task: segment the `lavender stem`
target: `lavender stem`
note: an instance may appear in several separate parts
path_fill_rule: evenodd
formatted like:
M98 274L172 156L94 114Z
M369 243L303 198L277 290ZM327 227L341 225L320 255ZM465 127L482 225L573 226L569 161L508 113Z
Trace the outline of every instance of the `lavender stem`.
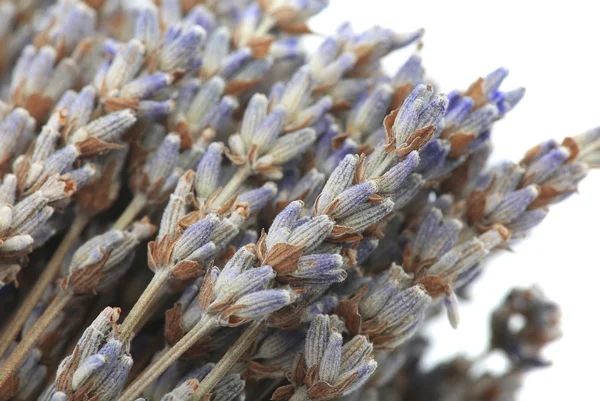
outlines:
M194 401L198 401L202 400L204 396L208 395L213 388L230 370L233 366L255 341L263 328L264 319L252 321L248 326L234 344L227 351L206 377L200 383L200 385L194 393Z
M28 294L20 308L15 312L11 321L6 324L5 329L0 338L0 357L4 355L21 330L27 319L37 304L47 288L55 279L60 269L62 263L66 255L75 242L79 237L89 222L91 217L88 213L78 210L74 220L46 267Z
M21 340L5 362L0 372L0 389L4 388L14 376L15 371L20 367L20 365L24 360L28 353L45 331L46 329L74 296L69 292L60 292L48 307L40 318L23 339Z
M149 384L155 380L171 365L183 354L200 339L208 334L217 327L217 320L214 316L207 316L199 322L178 342L170 349L165 352L154 362L147 368L143 372L125 391L119 399L121 401L133 401ZM231 348L235 349L235 345Z
M137 216L147 204L147 196L143 193L136 193L134 197L115 223L114 224L112 230L124 230Z

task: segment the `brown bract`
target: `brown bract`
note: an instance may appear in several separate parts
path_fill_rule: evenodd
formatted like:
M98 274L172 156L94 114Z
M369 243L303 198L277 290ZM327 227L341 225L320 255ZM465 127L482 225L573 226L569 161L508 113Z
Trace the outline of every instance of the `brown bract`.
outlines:
M343 392L351 385L359 374L356 372L334 385L320 379L319 374L319 365L314 365L307 368L305 359L302 355L295 360L291 371L286 374L288 378L293 384L280 387L273 394L271 400L281 400L291 397L294 393L296 388L301 387L306 387L306 394L310 400L316 401L333 399L342 396Z
M266 246L266 236L264 228L257 243L256 251L256 255L263 265L270 265L278 275L288 275L294 273L297 269L299 259L302 255L306 247L299 247L284 243L275 244L271 249L267 251Z
M340 301L336 310L335 314L341 317L344 321L347 329L353 334L358 334L361 332L362 320L359 310L359 304L367 290L368 286L364 286L351 298Z
M97 286L100 281L105 275L105 274L102 270L108 259L112 251L109 250L99 249L102 254L102 259L97 263L76 269L68 275L68 277L61 282L61 289L64 291L71 291L76 294L87 294L95 292Z

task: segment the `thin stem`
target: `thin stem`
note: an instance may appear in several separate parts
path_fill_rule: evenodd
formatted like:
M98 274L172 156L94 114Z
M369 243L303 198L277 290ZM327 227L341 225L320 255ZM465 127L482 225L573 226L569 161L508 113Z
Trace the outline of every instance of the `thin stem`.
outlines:
M40 338L47 328L73 297L72 293L60 292L54 299L36 323L19 343L10 355L0 370L0 389L6 384L15 373L31 349Z
M68 252L79 237L89 222L91 217L88 213L78 210L74 220L45 268L27 295L24 301L5 327L4 331L0 337L0 357L5 354L7 350L18 335L29 316L43 295L46 289L56 278L60 270L62 263Z
M164 285L169 277L169 269L161 269L156 272L152 279L127 316L119 328L119 338L124 341L130 340L133 336L138 323L153 305L155 305L155 298L161 295Z
M223 205L235 195L238 191L243 182L249 178L251 174L250 169L246 166L245 166L238 169L225 186L217 196L213 202L213 206L217 207Z
M238 339L227 351L215 366L201 382L198 388L194 391L193 400L198 401L203 399L231 369L239 359L249 348L254 342L262 330L264 319L251 322Z
M142 193L136 193L136 194L127 207L123 212L115 223L112 228L114 230L124 230L138 215L146 205L148 200L146 195Z
M160 357L144 370L140 376L131 384L121 396L119 401L132 401L149 385L155 380L171 365L184 353L195 344L198 340L211 333L217 326L217 321L215 317L205 315L187 334L170 349L162 353Z

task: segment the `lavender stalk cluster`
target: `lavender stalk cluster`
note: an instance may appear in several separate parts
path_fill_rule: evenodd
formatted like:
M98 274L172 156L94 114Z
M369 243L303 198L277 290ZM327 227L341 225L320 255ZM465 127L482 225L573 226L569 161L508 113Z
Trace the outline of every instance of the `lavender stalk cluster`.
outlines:
M0 254L0 400L57 401L262 401L513 400L528 372L548 365L542 348L560 338L560 308L538 288L514 289L490 315L490 344L477 361L459 357L426 369L421 361L429 341L427 327L435 316L445 312L451 326L460 331L460 308L467 292L483 274L489 256L517 244L544 220L553 205L569 198L592 168L600 165L600 128L524 149L522 160L489 164L494 126L517 106L526 90L502 87L509 70L500 67L463 89L441 94L424 71L423 30L401 33L380 26L357 32L349 22L320 36L311 29L311 18L327 8L328 0L160 0L32 0L0 3ZM381 65L386 55L410 46L414 52L392 75ZM508 368L502 373L485 373L485 359L493 350L505 356ZM305 48L304 38L318 35L320 42L313 51ZM512 323L516 315L524 320L518 329Z

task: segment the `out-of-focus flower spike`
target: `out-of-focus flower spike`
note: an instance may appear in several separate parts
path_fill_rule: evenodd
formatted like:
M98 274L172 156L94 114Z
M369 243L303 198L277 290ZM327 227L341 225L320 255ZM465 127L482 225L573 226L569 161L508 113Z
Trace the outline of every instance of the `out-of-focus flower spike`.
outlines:
M188 120L193 124L199 123L202 117L206 115L219 101L225 88L225 81L220 77L213 77L201 86L200 89L193 99L189 107L189 111L187 111Z
M198 25L205 29L206 32L212 32L214 28L217 23L215 15L205 6L201 4L194 6L187 14L184 19L184 23L192 25Z
M233 81L233 77L238 73L243 72L244 67L252 64L252 51L248 48L242 48L237 50L226 55L222 60L219 67L218 72L219 76L225 79ZM232 90L231 93L237 93Z
M314 85L314 78L309 70L306 66L299 69L292 77L287 84L280 100L280 104L285 107L289 115L295 115L306 102L310 96Z
M299 112L295 118L291 121L286 124L286 131L294 130L307 125L312 125L322 117L332 108L333 104L332 98L328 96L324 96L317 101L313 104Z
M211 128L218 132L222 130L226 127L235 111L239 108L239 102L236 97L232 96L224 96L219 103L217 107L213 108L206 121L206 125ZM200 125L202 127L204 122L201 122Z
M365 100L357 104L352 112L353 116L350 122L350 129L354 138L362 140L364 135L376 130L381 124L386 114L392 97L393 91L391 87L387 84L381 84L374 88Z
M315 194L317 190L321 188L324 183L325 178L325 174L321 173L315 168L313 168L306 173L296 184L289 194L289 199L298 199L302 198L313 199L313 194Z
M281 132L287 115L286 107L280 106L276 106L259 124L256 129L252 139L252 144L257 146L257 152L261 153L266 149L271 148Z
M538 196L540 192L538 187L535 185L528 185L528 186L516 191L512 192L505 196L502 200L487 217L488 220L495 223L503 224L512 222L520 216Z
M278 40L272 43L269 49L269 54L276 60L293 60L299 58L303 55L303 51L300 43L298 39L294 38L286 38L284 39Z
M109 67L104 82L104 87L98 88L97 89L101 90L103 89L109 92L122 88L124 85L132 80L141 68L144 61L145 46L138 40L131 40L122 48L118 52Z
M6 167L14 155L22 152L27 145L33 138L33 132L36 122L24 108L16 108L9 113L4 119L0 125L0 167Z
M408 58L406 62L400 67L394 76L393 80L395 88L406 83L410 83L414 85L417 85L423 82L424 76L424 69L422 63L422 58L420 52L416 52Z
M75 61L70 58L64 58L59 63L54 70L52 77L45 87L43 88L42 95L54 101L58 100L64 92L74 86L74 84L79 74L79 69Z
M183 11L181 7L180 1L176 0L162 0L160 6L159 13L164 24L168 25L172 25L177 23L182 20Z
M489 128L494 120L498 117L499 112L498 107L494 104L487 104L484 106L476 110L467 117L456 129L457 131L469 133L479 133Z
M340 42L333 37L326 37L314 53L310 58L308 64L313 72L316 73L322 70L335 60L339 53L340 47Z
M224 26L220 26L213 31L208 38L205 45L203 61L201 69L201 73L205 76L209 77L215 75L219 70L223 59L229 54L230 50L231 34L228 28Z
M255 164L257 170L264 170L268 177L281 178L281 172L277 168L270 171L270 167L280 166L291 160L300 153L304 153L316 139L316 134L313 128L305 128L278 138L275 142L272 147L266 155L259 158Z
M175 106L174 100L170 100L163 101L155 101L145 100L138 103L137 110L137 114L140 118L157 119L170 114L174 110Z
M82 188L93 180L96 176L98 172L96 166L90 163L86 163L83 167L73 170L69 172L69 178L77 184L77 188Z
M161 50L159 67L162 71L169 72L180 70L185 71L194 67L199 49L203 42L206 36L206 31L201 27L196 25L188 28L184 28L170 39L165 35L164 43Z
M173 75L160 72L155 74L145 76L134 80L125 84L119 93L120 97L127 98L138 98L140 99L145 98L160 90L165 88L173 82Z
M563 147L558 147L533 162L532 164L528 166L526 174L523 178L521 185L522 186L533 184L540 184L554 174L554 173L561 165L567 161L571 154L567 148Z
M357 61L356 54L348 52L341 55L333 62L324 67L323 69L315 73L316 79L316 83L317 88L327 88L333 86L347 72L353 68Z
M13 69L10 89L10 93L11 97L14 97L18 88L20 87L27 78L29 68L33 61L36 56L37 52L35 45L30 44L25 47L21 53Z
M485 94L489 96L498 90L504 80L508 76L509 70L503 67L501 67L488 74L485 78L483 82L483 89Z
M55 49L50 46L44 46L37 54L31 62L31 66L27 73L27 79L23 90L25 94L42 93L52 77L52 73L57 54Z
M141 9L136 22L134 36L134 38L142 42L149 51L153 51L157 47L160 36L160 26L157 9L153 6L146 6Z
M459 310L458 299L455 293L452 291L450 294L444 297L444 305L446 309L448 319L451 325L455 329L457 329L459 324L460 319L459 314Z

